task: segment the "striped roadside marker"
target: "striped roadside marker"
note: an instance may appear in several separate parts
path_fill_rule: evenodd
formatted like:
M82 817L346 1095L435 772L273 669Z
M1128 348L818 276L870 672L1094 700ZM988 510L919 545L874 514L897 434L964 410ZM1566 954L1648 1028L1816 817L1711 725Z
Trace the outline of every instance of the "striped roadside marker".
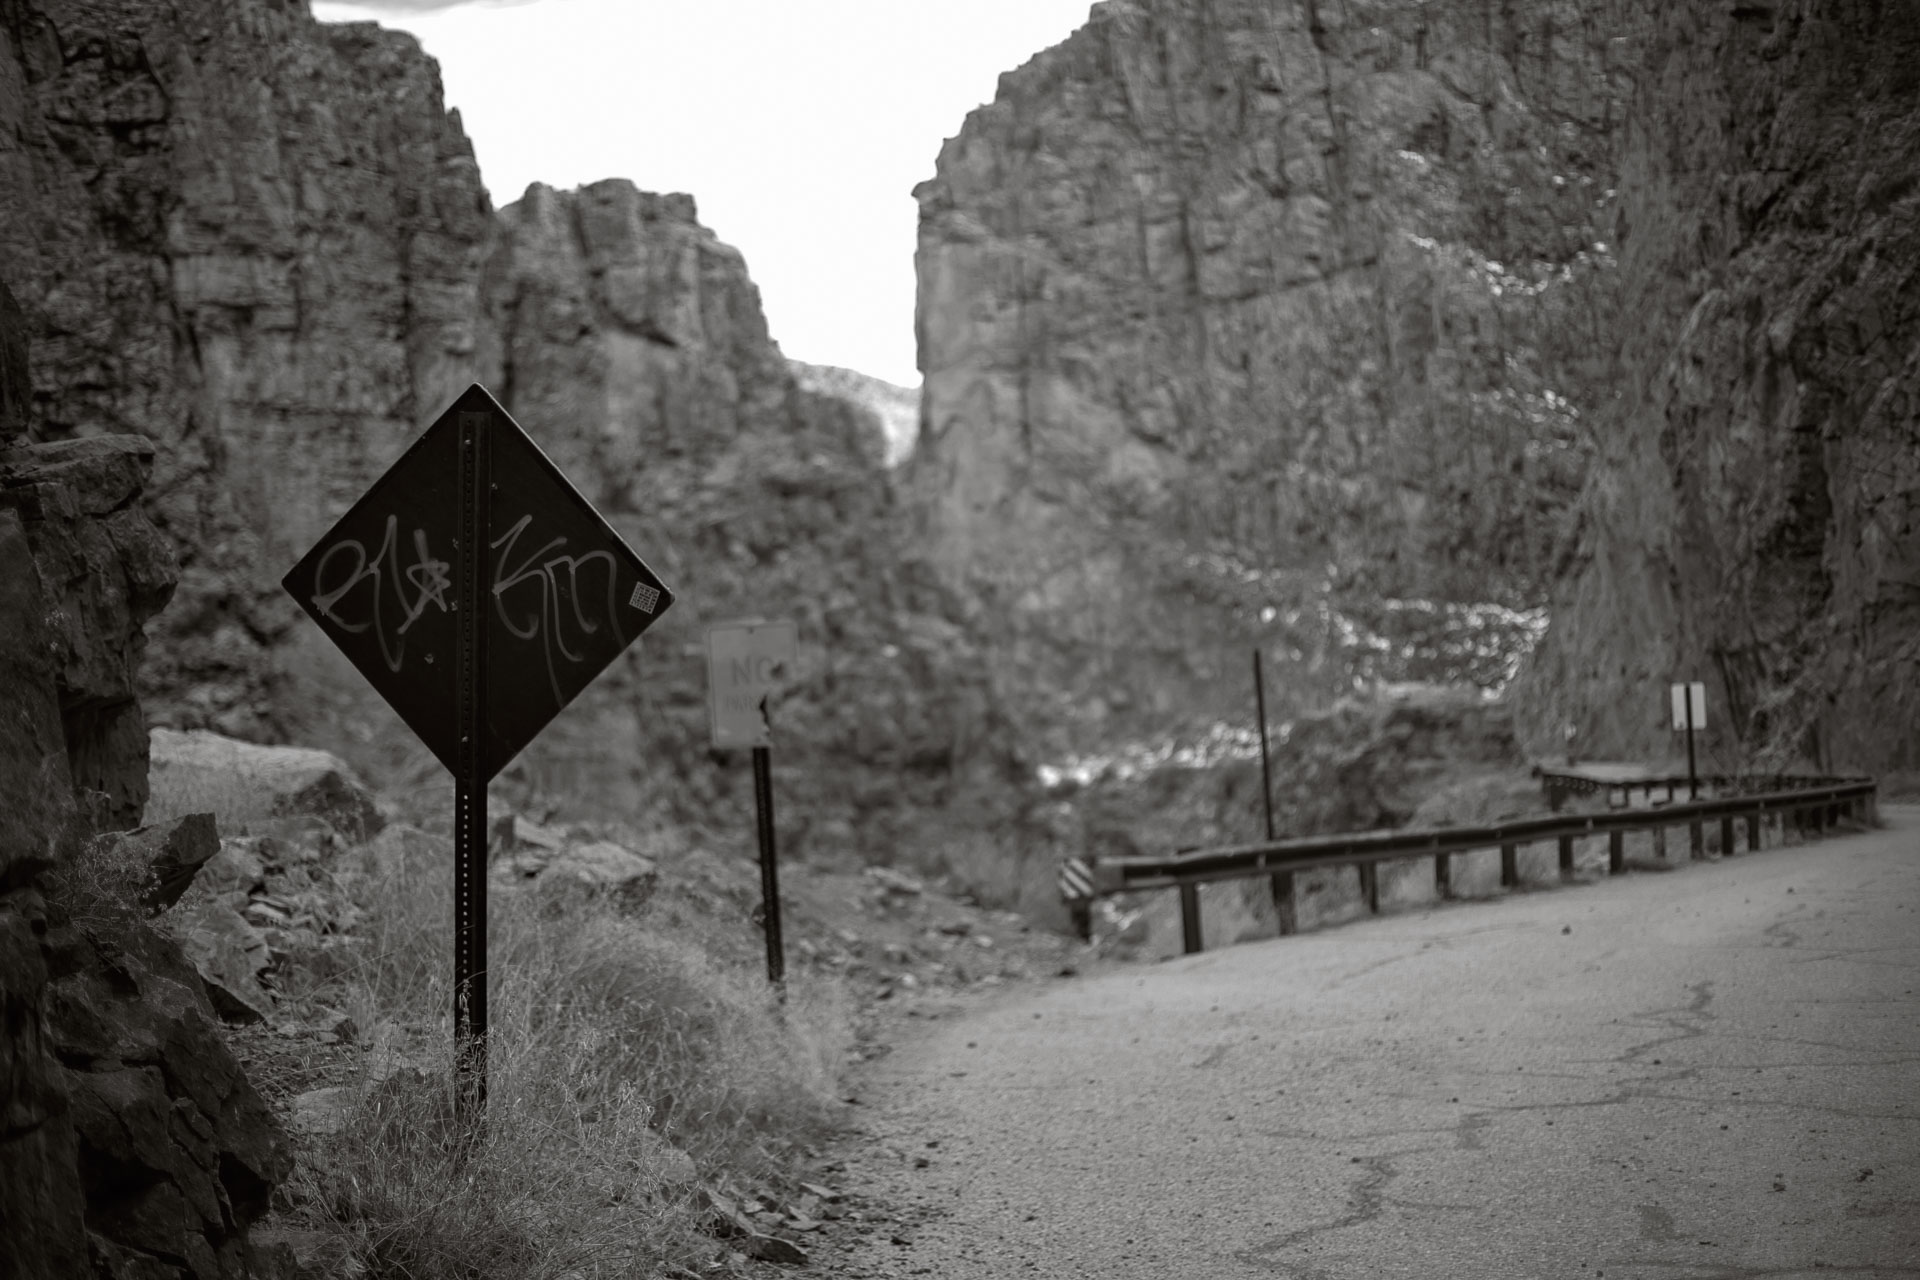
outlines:
M1091 900L1094 895L1094 882L1091 867L1087 861L1079 857L1069 857L1062 861L1058 876L1058 884L1062 899L1069 902Z

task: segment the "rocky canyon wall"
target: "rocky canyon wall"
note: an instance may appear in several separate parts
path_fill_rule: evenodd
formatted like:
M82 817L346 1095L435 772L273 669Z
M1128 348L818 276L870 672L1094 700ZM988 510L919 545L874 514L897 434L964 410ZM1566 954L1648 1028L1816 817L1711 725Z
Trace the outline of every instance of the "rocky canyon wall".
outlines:
M1579 558L1556 593L1553 625L1517 693L1521 728L1537 743L1572 721L1598 753L1663 755L1670 743L1662 692L1667 680L1702 679L1709 685L1712 761L1721 768L1758 758L1866 770L1920 768L1920 16L1903 4L1797 0L1780 4L1644 6L1638 16L1638 91L1623 146L1621 272L1633 323L1621 338L1622 401L1608 420L1601 459L1581 505Z
M1351 676L1348 663L1326 660L1345 621L1341 601L1525 605L1538 599L1555 568L1559 514L1578 490L1592 446L1587 413L1604 391L1583 339L1610 328L1608 277L1614 135L1628 81L1600 6L1241 0L1109 0L1071 38L1002 78L998 95L947 142L920 199L918 338L924 385L922 437L910 466L932 556L949 578L979 592L1018 701L1080 742L1220 715L1245 718L1247 649L1266 648L1282 708L1332 696Z
M1712 766L1797 761L1837 768L1915 768L1916 394L1916 18L1909 6L1848 0L1763 5L1262 0L1109 0L1071 38L1002 78L996 101L970 115L918 192L923 434L910 470L929 553L946 576L978 593L1011 703L1067 750L1246 711L1245 653L1259 644L1285 709L1328 699L1356 672L1406 673L1418 617L1498 619L1510 637L1455 637L1495 686L1550 612L1553 624L1513 693L1528 748L1655 760L1672 753L1664 686L1691 677L1710 684ZM1447 660L1423 672L1456 679L1474 663Z

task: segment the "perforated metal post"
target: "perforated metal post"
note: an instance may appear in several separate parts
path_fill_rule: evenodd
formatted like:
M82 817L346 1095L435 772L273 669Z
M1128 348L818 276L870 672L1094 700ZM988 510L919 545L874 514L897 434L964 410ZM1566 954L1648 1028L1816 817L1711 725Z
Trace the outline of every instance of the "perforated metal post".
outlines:
M460 1116L472 1130L484 1121L487 1086L487 818L484 725L487 678L487 638L483 602L489 527L491 413L460 413L460 483L458 559L455 608L457 615L458 751L456 777L455 849L454 996L456 1093Z

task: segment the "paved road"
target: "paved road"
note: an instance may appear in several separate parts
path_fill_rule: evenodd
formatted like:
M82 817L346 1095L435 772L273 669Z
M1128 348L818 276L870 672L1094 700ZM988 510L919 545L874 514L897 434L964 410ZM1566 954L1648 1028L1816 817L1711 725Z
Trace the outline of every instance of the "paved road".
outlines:
M883 1061L868 1088L869 1152L848 1175L854 1189L925 1208L926 1220L832 1258L827 1269L853 1276L1191 1278L1559 1277L1671 1278L1920 1276L1920 809L1888 809L1888 830L1586 885L1391 917L1058 985L939 1020Z

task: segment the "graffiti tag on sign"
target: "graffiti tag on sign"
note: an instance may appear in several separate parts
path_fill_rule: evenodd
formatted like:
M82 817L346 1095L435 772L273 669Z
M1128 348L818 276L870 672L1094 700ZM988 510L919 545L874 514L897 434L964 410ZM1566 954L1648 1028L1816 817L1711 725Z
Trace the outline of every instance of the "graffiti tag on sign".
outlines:
M672 594L485 390L476 384L460 397L293 567L282 585L450 770L456 767L459 621L462 425L486 442L485 538L476 580L488 662L479 718L486 772L491 777L672 604Z

